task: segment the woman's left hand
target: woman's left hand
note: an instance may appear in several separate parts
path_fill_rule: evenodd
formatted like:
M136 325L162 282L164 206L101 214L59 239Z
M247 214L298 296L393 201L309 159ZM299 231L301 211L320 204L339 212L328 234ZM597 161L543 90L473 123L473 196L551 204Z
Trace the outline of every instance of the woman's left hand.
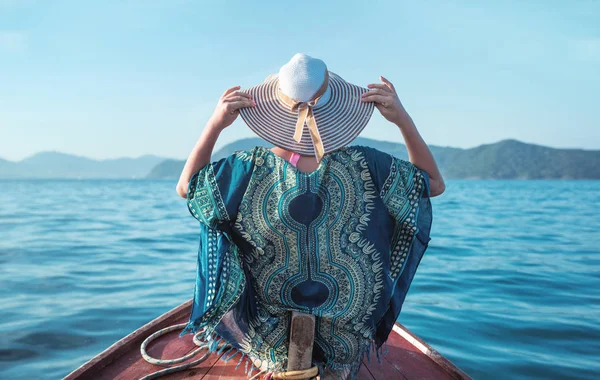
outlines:
M222 130L231 125L235 120L239 114L239 108L257 106L250 94L237 91L241 86L236 86L226 90L222 96L221 96L214 112L210 119L209 124L219 130Z
M393 84L381 75L380 78L383 84L370 84L367 86L370 90L362 95L361 101L368 102L374 102L376 107L387 120L398 125L404 121L408 115L400 101Z

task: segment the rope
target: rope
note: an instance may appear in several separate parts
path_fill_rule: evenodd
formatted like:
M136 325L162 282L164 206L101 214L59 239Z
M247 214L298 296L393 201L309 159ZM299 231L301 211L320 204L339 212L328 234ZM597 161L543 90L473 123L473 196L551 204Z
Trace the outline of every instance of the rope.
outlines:
M179 330L186 327L186 322L161 329L147 337L141 345L140 350L142 357L148 362L155 365L164 366L169 366L173 364L181 363L194 356L206 348L206 352L199 358L189 363L163 369L143 377L139 380L151 380L169 374L187 369L197 365L206 360L212 353L208 350L209 344L200 340L198 336L204 332L203 330L197 332L193 338L193 342L198 348L186 355L179 358L169 359L160 359L154 358L147 354L146 349L149 343L159 337L175 330ZM282 372L272 372L268 373L265 379L298 380L316 377L318 373L318 367L315 366L306 370ZM267 371L261 371L250 379L255 379ZM222 350L228 345L225 342L217 351Z
M199 348L180 358L170 359L156 359L147 354L146 348L151 341L174 330L179 330L183 328L188 324L183 323L182 324L174 325L160 330L154 333L144 340L140 348L141 356L148 362L155 365L166 366L183 362L196 355L204 349L207 351L199 358L189 363L164 369L142 377L140 380L151 380L172 373L184 370L194 366L202 362L208 358L211 353L208 349L208 344L198 339L198 335L204 332L200 331L194 335L193 340L194 344L199 347Z
M310 368L305 370L300 370L272 373L272 379L289 380L301 380L314 377L318 375L318 366L314 366Z

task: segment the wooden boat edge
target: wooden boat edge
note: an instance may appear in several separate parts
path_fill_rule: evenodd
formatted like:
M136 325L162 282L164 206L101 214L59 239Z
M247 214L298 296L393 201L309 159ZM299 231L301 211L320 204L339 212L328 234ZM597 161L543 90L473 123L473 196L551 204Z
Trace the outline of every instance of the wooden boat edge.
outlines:
M190 313L191 307L193 300L191 299L163 314L132 332L120 340L116 342L69 374L62 380L71 380L78 379L91 373L90 371L98 371L105 367L116 359L123 353L131 349L138 350L143 340L156 331L169 326L186 314Z
M398 334L416 348L431 359L446 372L456 379L470 379L472 378L455 365L449 360L404 326L397 321L393 327L393 331Z
M184 315L189 315L193 300L191 299L154 319L113 344L66 376L63 380L76 380L91 375L93 371L98 371L107 366L116 359L123 353L130 350L138 350L143 340L156 331L172 325ZM421 352L426 355L446 372L456 379L471 379L471 377L453 364L453 363L400 323L396 322L392 330L398 334Z

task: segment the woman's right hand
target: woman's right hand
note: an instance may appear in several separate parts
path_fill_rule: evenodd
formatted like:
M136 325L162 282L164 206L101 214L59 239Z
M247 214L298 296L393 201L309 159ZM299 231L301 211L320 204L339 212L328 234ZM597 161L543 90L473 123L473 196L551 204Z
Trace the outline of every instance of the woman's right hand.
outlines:
M393 84L388 80L380 75L380 79L384 84L375 83L367 86L370 90L362 95L361 101L368 102L374 102L375 106L386 119L391 122L400 125L405 120L408 115L400 101Z
M215 110L209 121L209 124L220 131L231 125L235 120L239 114L239 108L252 107L257 106L250 94L239 92L240 85L227 89L220 98Z

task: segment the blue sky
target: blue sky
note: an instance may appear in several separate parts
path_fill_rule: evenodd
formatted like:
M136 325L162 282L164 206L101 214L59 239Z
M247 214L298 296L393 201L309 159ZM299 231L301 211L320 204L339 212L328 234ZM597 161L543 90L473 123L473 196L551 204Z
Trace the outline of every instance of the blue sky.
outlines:
M365 86L384 75L394 83L402 101L428 144L469 148L507 138L556 147L600 149L600 2L591 0L461 1L314 1L292 2L246 1L126 0L114 1L0 0L0 157L17 160L40 151L53 150L99 158L153 154L184 159L193 146L224 89L235 85L256 86L299 51L323 59L331 70L352 83ZM362 136L402 142L401 133L376 112ZM217 147L236 139L253 135L240 118L221 135Z

